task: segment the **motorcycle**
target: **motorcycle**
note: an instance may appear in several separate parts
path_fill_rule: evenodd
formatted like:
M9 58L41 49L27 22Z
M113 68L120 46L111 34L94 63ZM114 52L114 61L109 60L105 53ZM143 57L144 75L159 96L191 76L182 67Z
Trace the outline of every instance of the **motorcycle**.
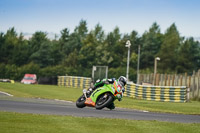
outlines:
M100 87L93 91L90 89L86 90L85 88L83 91L83 95L79 97L77 101L76 102L76 106L79 108L84 108L86 106L90 107L94 107L99 110L105 108L103 107L108 107L110 105L117 99L120 101L122 97L122 88L119 84L117 80L112 84L106 84L102 87Z

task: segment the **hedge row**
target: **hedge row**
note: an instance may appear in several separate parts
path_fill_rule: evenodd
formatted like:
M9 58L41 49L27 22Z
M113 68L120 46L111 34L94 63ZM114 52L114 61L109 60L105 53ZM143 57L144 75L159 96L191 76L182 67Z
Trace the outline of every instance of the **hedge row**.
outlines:
M24 74L28 73L32 74L36 74L39 79L39 77L43 77L62 76L67 75L74 76L78 76L91 77L92 73L92 68L88 69L89 68L85 68L77 67L79 68L70 67L66 67L62 65L53 66L49 66L45 68L40 68L37 64L31 63L28 64L20 67L13 65L0 64L0 79L10 79L19 81L23 78ZM109 68L108 74L108 78L114 77L117 78L121 75L124 75L124 77L126 73L126 69L124 66L123 68L119 67L117 68ZM130 79L134 81L135 81L136 77L136 72L134 69L130 69L129 76Z

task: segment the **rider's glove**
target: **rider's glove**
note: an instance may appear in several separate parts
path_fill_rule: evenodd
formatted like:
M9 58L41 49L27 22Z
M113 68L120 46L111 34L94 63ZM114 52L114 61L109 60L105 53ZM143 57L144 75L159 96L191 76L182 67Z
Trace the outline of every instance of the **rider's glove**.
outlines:
M108 82L107 79L103 79L102 82L105 84L109 84L109 80Z
M103 82L106 84L109 84L109 82L107 81Z

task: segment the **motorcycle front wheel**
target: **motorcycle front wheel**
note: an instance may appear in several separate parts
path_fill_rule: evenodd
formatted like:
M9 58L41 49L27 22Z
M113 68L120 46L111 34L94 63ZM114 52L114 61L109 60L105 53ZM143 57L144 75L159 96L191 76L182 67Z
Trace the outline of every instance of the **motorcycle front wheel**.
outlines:
M105 107L109 106L111 103L112 105L112 103L114 100L114 98L112 94L108 93L103 93L105 94L100 95L97 100L96 103L96 104L95 108L98 109L103 109Z
M77 101L76 100L76 105L78 108L82 108L86 106L85 103L86 99L84 95L82 95L82 97L81 95Z

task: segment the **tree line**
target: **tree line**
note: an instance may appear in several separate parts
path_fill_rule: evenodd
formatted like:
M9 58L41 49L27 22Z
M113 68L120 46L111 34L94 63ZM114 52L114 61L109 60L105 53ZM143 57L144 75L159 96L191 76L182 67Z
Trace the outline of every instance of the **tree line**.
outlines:
M158 72L163 73L180 73L187 72L189 73L200 68L200 43L192 37L188 38L181 36L174 23L166 29L165 33L161 33L161 29L157 23L153 23L151 27L140 36L134 29L131 33L121 34L118 26L112 31L108 33L105 33L102 26L98 23L93 29L89 31L85 20L81 20L79 24L75 28L72 33L67 27L60 31L61 35L59 38L49 39L46 32L38 31L34 33L30 39L25 39L22 33L18 34L14 27L7 30L7 33L0 32L0 78L8 78L18 80L22 78L25 73L35 73L39 76L45 76L70 75L91 77L92 65L103 65L109 67L108 77L116 77L126 74L127 56L127 49L125 46L127 40L130 40L131 44L130 67L130 79L134 81L136 80L136 73L138 54L138 46L140 45L141 49L140 54L140 72L148 73L153 72L154 62L155 57L160 57L161 59L158 63Z

